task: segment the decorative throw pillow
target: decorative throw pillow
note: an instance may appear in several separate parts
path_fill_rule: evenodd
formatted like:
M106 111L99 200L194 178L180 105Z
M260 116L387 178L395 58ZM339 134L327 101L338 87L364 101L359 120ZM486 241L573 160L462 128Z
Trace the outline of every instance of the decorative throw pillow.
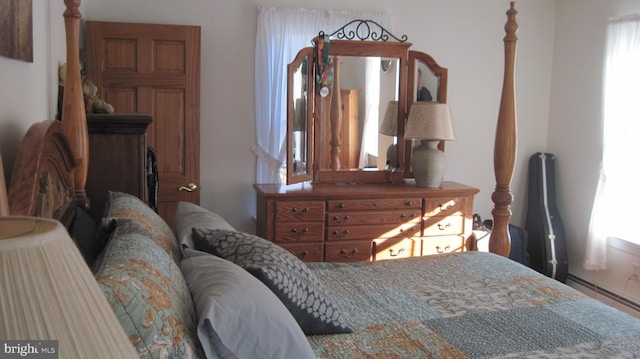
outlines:
M293 359L316 358L302 330L284 305L265 285L239 266L229 261L207 253L186 249L180 267L190 288L198 317L198 336L208 359L217 356L221 358L256 358Z
M234 230L234 228L220 216L201 207L191 202L179 201L177 207L175 217L175 229L177 239L181 246L184 254L184 248L194 248L192 237L192 228L223 229Z
M204 357L196 332L197 325L194 307L188 286L177 264L149 236L148 232L131 221L119 220L111 236L100 259L96 264L95 277L118 319L141 358L187 358Z
M262 238L241 232L221 229L210 230L193 228L193 239L196 249L214 254L235 263L252 274L266 285L285 304L306 335L344 333L349 333L353 330L346 325L340 311L332 301L321 284L304 263L291 253L276 245Z
M104 244L99 242L97 235L97 225L91 216L84 210L80 207L77 207L75 218L70 228L69 233L86 262L90 267L104 247Z
M163 249L173 258L176 263L179 263L181 256L180 248L173 231L167 223L153 210L139 198L129 194L109 191L102 226L104 227L109 225L112 219L128 219L133 221L148 232L157 243Z

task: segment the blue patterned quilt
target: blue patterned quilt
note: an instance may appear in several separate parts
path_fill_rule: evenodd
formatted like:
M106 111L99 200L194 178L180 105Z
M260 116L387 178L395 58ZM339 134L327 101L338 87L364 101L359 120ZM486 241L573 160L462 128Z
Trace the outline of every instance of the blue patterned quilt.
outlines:
M567 286L508 259L485 252L467 252L369 263L309 263L310 267L341 308L348 323L355 331L350 334L308 336L309 340L318 358L599 358L640 358L640 321L628 315L590 298Z

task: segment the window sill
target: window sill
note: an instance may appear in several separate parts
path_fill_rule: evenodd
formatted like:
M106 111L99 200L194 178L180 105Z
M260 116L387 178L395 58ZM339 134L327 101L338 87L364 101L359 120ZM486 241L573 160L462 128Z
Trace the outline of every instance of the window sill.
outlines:
M640 257L640 245L629 241L617 238L612 237L608 237L608 246L625 252Z

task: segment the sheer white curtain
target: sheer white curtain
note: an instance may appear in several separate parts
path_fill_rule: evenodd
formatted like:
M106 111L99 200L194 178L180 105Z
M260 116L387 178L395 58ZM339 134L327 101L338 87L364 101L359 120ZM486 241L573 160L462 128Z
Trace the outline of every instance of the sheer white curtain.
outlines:
M603 123L603 151L599 181L590 222L584 266L588 270L606 269L607 238L618 238L640 244L640 233L637 226L637 205L640 201L640 191L636 189L640 179L640 166L638 162L640 155L640 15L613 20L608 26L604 78Z
M361 168L371 165L377 165L377 162L369 163L369 155L378 156L378 136L380 89L380 75L381 69L379 57L367 58L366 65L365 114L363 121L363 134L361 144L359 163Z
M260 6L258 15L256 41L255 70L256 145L253 150L257 157L256 183L281 183L280 170L286 159L286 88L287 80L286 67L293 59L298 51L304 47L312 46L311 41L321 31L331 33L353 19L366 19L373 20L390 30L390 16L381 13L297 8L285 8Z

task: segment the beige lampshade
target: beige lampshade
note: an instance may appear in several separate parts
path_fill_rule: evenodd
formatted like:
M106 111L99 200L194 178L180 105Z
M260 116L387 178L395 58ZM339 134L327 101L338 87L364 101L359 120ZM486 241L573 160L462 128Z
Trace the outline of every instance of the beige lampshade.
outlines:
M387 106L383 120L380 127L379 132L381 134L392 136L397 136L398 111L398 101L390 101Z
M137 354L79 251L60 222L41 218L8 216L0 218L0 319L0 338L4 340L57 340L59 358L138 358Z
M405 133L405 139L442 140L455 140L453 125L450 108L447 104L435 102L414 102L411 107Z

